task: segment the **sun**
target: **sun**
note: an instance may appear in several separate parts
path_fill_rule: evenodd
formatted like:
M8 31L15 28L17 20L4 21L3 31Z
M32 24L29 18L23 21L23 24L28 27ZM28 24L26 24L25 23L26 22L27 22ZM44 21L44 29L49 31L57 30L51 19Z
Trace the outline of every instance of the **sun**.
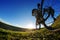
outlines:
M35 29L35 25L33 23L29 23L24 27L30 29Z
M34 23L31 22L29 23L28 24L24 26L24 28L31 29L36 29L36 26ZM44 28L44 25L41 24L41 28ZM38 26L37 26L38 29L40 27Z

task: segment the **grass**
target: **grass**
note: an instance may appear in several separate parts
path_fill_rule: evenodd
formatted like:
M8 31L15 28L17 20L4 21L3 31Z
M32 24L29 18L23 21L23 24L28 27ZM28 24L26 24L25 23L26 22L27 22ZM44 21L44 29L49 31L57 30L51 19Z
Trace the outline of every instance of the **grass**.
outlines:
M60 29L55 31L52 31L45 28L41 28L40 30L29 30L25 32L21 31L13 31L1 28L0 29L0 40L60 40ZM52 26L52 27L56 29L60 28L60 15L59 17Z
M44 28L39 30L37 30L30 32L20 32L7 30L0 28L0 39L3 40L59 40L60 38L60 32L55 31L57 32L55 32L48 30Z

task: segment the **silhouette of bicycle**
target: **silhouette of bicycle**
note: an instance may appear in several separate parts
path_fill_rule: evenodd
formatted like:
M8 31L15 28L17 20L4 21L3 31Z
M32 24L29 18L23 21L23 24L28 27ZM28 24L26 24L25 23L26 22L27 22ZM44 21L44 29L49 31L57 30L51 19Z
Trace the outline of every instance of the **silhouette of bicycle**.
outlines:
M41 4L38 3L37 8L38 6L37 10L36 8L32 10L32 16L35 16L36 20L36 28L37 30L37 25L39 25L39 30L41 28L41 24L42 24L48 29L52 30L52 27L48 27L45 22L49 17L51 15L55 22L56 18L54 16L54 11L55 13L54 9L50 6L47 8L43 8L43 9L42 11L43 1L45 0L42 0ZM45 13L49 14L48 15L48 16L44 18Z

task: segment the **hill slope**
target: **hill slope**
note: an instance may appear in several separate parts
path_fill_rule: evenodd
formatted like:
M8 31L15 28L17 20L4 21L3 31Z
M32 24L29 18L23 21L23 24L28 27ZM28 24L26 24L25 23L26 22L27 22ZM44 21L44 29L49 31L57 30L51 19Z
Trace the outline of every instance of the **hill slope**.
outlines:
M23 32L19 31L21 32L13 31L9 30L0 28L0 40L60 40L60 30L54 31L49 30L45 28L43 28L39 30L31 31ZM53 28L57 27L56 28L60 28L60 22L59 19L60 21L60 16L58 16L57 19L52 26ZM2 26L1 25L1 27L2 27ZM59 27L58 27L58 26L59 26Z
M27 29L16 27L5 23L1 22L0 23L0 28L2 28L8 30L19 31L23 31L27 30Z
M56 19L56 20L52 25L53 28L55 29L60 28L60 14Z

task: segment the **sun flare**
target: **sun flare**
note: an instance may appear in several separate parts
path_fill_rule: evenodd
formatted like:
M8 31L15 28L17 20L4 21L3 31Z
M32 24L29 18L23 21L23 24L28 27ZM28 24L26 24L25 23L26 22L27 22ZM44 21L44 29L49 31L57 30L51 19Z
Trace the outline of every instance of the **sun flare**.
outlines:
M35 25L33 23L29 23L24 27L30 29L35 29Z

